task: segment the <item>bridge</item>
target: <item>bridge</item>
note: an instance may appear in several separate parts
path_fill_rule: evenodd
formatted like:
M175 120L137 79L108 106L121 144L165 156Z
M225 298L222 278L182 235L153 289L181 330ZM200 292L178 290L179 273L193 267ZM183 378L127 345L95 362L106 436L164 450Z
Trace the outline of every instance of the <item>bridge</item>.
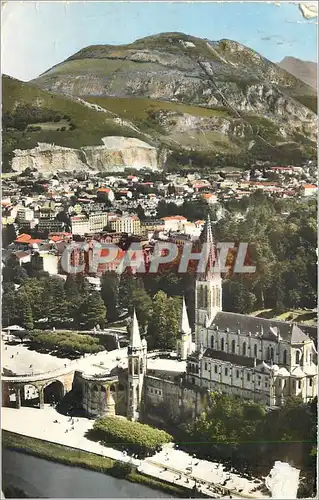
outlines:
M39 409L43 408L45 403L61 400L67 392L71 391L76 367L70 364L62 369L50 371L45 373L38 374L10 376L2 376L2 405L6 406L10 405L10 395L15 392L15 402L16 408L20 408L26 402L26 398L30 400L39 398ZM36 398L29 397L32 391ZM33 391L29 390L32 385Z

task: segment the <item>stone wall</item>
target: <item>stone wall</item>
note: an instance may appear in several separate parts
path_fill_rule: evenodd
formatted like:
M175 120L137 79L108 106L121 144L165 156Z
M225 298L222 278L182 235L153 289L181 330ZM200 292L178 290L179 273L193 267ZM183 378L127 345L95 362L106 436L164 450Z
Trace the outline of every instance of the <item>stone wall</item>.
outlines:
M144 405L144 411L148 414L154 414L163 421L169 420L173 422L177 422L187 418L194 418L202 413L206 409L208 391L197 388L193 388L184 384L179 384L166 380L160 378L147 375L145 378Z

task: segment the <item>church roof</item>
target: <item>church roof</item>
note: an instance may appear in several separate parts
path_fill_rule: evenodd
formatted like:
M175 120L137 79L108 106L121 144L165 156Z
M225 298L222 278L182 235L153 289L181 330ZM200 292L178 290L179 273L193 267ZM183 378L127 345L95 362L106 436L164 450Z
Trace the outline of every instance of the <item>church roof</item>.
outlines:
M254 360L255 359L244 356L233 354L227 353L223 351L219 351L209 348L205 350L203 357L214 359L226 362L228 362L234 365L248 367L254 367Z
M287 322L244 315L236 313L226 312L221 311L216 314L210 327L211 328L218 327L218 331L230 331L235 332L239 331L244 334L248 334L250 332L252 336L272 340L276 337L278 340L282 339L291 343L295 343L312 340L315 340L317 335L316 328L305 325L299 325Z
M301 378L305 377L306 374L303 371L299 366L295 367L291 372L291 376L297 378Z
M304 373L309 376L312 376L317 374L318 372L317 366L314 364L310 364L312 365L305 365L303 368Z
M294 324L293 323L291 334L291 343L298 343L302 342L307 341L309 340L308 336L300 329L298 325Z

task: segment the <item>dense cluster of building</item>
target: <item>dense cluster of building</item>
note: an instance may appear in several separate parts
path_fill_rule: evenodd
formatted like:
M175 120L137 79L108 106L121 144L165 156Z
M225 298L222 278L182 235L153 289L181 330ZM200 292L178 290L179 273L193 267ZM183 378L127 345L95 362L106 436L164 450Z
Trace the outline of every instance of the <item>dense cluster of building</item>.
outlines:
M11 226L15 235L5 247L3 259L14 256L21 265L35 261L39 264L39 254L43 269L51 274L63 273L60 263L62 254L67 244L81 240L90 243L96 241L113 243L119 245L119 253L115 261L101 267L96 271L97 275L116 268L123 257L120 242L124 234L141 242L147 256L155 240L165 240L181 245L188 241L198 240L204 225L204 220L190 221L182 215L158 217L158 205L163 201L172 203L179 208L186 201L195 202L199 200L215 207L216 221L224 215L224 202L228 200L238 200L258 190L275 197L304 197L315 196L318 188L315 182L316 166L310 162L302 167L284 167L269 165L258 166L252 170L214 173L206 177L196 172L190 174L174 173L163 175L141 172L137 175L122 175L103 177L97 173L88 178L87 174L81 174L77 180L70 180L70 174L64 173L45 179L35 173L31 175L13 175L3 180L2 221L4 228Z

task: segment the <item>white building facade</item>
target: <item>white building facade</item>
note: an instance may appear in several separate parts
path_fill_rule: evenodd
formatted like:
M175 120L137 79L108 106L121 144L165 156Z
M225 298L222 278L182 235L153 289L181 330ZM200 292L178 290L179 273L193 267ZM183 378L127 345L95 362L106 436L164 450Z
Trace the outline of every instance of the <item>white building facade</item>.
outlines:
M309 327L281 321L271 320L222 311L222 280L219 272L211 272L209 268L204 275L198 275L196 280L195 315L195 329L196 351L187 358L187 381L193 385L213 391L219 390L226 393L261 402L269 406L280 406L287 396L301 396L306 403L317 395L318 376L317 361L317 352L314 342L307 332ZM213 264L218 268L212 236L210 221L207 222L206 240L211 246L208 268Z

